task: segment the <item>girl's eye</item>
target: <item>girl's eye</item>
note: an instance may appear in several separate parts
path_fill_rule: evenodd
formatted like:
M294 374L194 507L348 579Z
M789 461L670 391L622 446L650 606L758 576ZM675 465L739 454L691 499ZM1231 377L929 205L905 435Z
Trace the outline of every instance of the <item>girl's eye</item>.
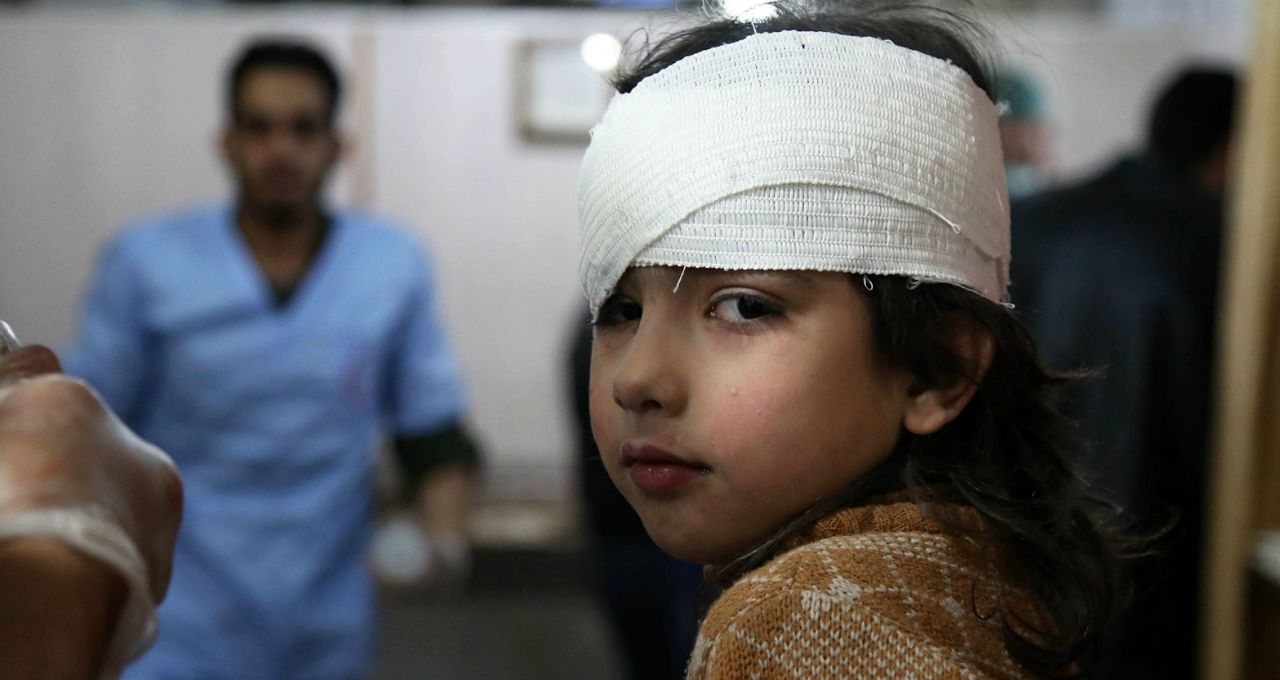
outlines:
M723 295L713 303L709 316L731 323L745 323L780 314L784 311L781 306L760 296L744 292L731 292Z
M607 328L639 320L642 314L642 306L633 300L618 295L614 295L607 299L602 305L594 322L595 326Z

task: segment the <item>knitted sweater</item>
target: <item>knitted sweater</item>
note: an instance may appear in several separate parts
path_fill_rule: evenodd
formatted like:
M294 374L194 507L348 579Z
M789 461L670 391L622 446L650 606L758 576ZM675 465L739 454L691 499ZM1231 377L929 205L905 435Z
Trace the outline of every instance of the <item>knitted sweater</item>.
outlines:
M980 541L964 538L925 517L914 503L900 502L841 510L819 521L812 529L787 543L787 551L737 581L714 603L701 627L687 673L688 680L791 679L1017 679L1033 677L1011 658L1004 643L1001 584L990 557ZM976 533L981 531L980 517L971 508L959 508L950 521ZM1029 603L1025 594L1005 588L1005 597Z

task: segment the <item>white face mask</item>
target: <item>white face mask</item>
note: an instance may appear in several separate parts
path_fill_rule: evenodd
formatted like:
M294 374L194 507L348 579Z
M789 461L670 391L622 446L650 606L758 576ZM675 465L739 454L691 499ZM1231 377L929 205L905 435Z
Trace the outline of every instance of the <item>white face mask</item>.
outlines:
M1047 179L1042 171L1032 164L1026 163L1016 163L1006 165L1005 170L1006 182L1010 199L1015 200L1035 194L1043 190L1047 184Z

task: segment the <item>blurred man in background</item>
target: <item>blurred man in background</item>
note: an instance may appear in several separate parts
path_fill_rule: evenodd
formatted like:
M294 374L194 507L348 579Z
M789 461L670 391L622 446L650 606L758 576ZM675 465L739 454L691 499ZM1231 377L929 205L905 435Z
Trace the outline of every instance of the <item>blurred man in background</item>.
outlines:
M1119 161L1095 177L1014 204L1012 294L1018 310L1027 317L1044 356L1055 368L1097 368L1101 376L1076 387L1066 404L1094 449L1093 470L1099 483L1154 531L1167 521L1169 508L1180 518L1152 557L1139 565L1135 609L1120 625L1122 637L1099 678L1193 678L1197 668L1199 573L1206 481L1207 436L1212 390L1211 372L1223 222L1223 199L1229 184L1237 78L1228 71L1196 68L1180 72L1161 92L1151 114L1146 151Z
M1032 195L1047 188L1051 181L1051 138L1049 125L1045 112L1045 99L1042 87L1029 73L1013 67L1006 67L999 70L997 77L998 98L1005 108L999 123L1007 186L1010 198L1015 200Z
M457 370L440 324L429 263L412 239L370 215L328 209L322 192L342 149L335 125L341 90L337 73L321 53L301 43L273 41L253 44L237 58L229 75L222 152L237 191L234 202L163 216L126 229L103 249L86 297L78 337L66 363L68 372L86 378L137 433L171 453L186 482L185 522L178 540L170 596L161 610L158 644L125 676L131 678L355 678L366 674L374 653L373 589L364 563L370 528L372 452L381 433L391 433L435 543L436 563L423 579L438 577L465 562L465 529L477 451L462 425L464 407Z

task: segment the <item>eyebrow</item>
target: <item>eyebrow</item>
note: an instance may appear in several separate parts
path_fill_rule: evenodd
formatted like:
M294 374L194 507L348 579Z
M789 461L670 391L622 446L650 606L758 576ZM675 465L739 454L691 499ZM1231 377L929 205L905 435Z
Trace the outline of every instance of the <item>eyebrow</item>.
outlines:
M689 272L698 272L700 276L717 285L724 285L723 280L730 279L737 284L750 286L759 284L754 282L781 282L787 285L809 288L813 286L816 272L807 270L725 270L696 267L688 267ZM667 286L673 286L681 275L682 267L665 265L667 266L654 266L632 267L620 278L615 290L635 282L638 277L653 277Z
M815 272L804 270L709 270L709 276L739 279L755 279L776 280L781 279L792 285L813 286Z

